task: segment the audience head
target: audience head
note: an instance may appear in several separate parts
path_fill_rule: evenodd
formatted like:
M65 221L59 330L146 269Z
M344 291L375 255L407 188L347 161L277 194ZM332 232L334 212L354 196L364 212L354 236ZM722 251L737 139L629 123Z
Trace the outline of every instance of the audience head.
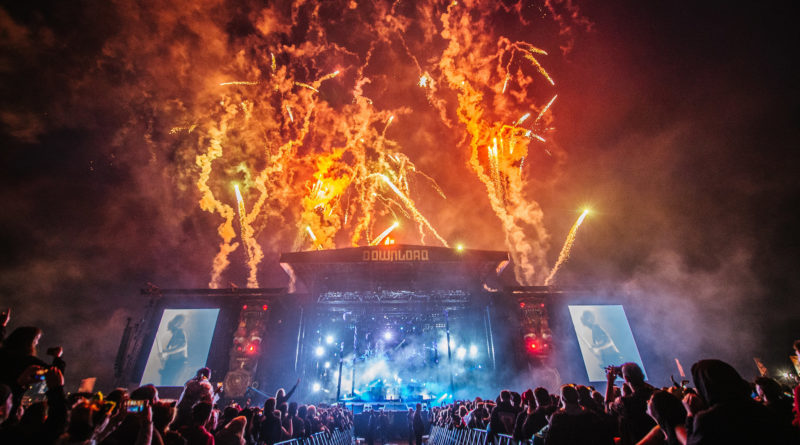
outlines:
M211 403L205 402L199 402L192 407L192 423L198 426L202 426L206 424L210 418L213 408Z
M264 412L265 414L269 413L273 413L274 410L275 412L276 404L276 398L272 397L266 399L264 405Z
M230 421L224 428L234 434L241 437L245 430L247 423L247 418L244 416L237 416Z
M129 395L127 389L123 388L116 388L109 393L104 399L115 403L115 411L122 409L124 401L129 399Z
M782 390L780 384L772 378L766 377L758 377L754 381L758 395L761 397L764 402L773 403L782 397Z
M511 392L508 390L502 390L500 393L500 401L509 402L510 402L511 398Z
M207 367L203 367L198 370L196 374L196 378L199 380L206 379L210 379L211 374L211 370Z
M44 423L47 417L47 411L48 407L46 402L43 401L34 403L27 408L20 420L20 424L24 426L28 426L36 428L40 427L42 423Z
M587 387L583 385L579 385L575 388L579 396L579 402L582 406L589 407L593 404L593 400L591 396L591 390Z
M720 360L712 359L698 361L694 364L691 369L693 380L698 392L708 406L712 406L718 403L739 400L749 399L751 391L748 383L742 379L738 372L730 365Z
M174 402L157 401L152 406L152 419L154 428L163 432L171 424L174 419L176 411Z
M592 395L592 398L597 406L599 407L603 407L605 402L603 394L597 391L593 391L591 395Z
M3 342L3 348L10 351L23 355L36 356L38 343L42 335L41 329L29 326L17 327Z
M563 385L561 388L561 401L563 406L567 408L567 405L578 405L579 395L577 389L572 385Z
M520 406L521 402L521 396L520 394L516 392L512 392L511 395L512 401L512 405L516 407L516 406Z
M628 362L621 365L622 376L625 381L631 385L634 390L640 385L644 384L644 374L638 364L632 362Z
M148 384L140 387L136 389L130 393L130 400L137 400L148 401L151 405L157 401L158 401L158 392L156 387L152 384Z
M541 387L537 387L533 392L536 402L537 406L545 406L550 404L550 394L545 388Z
M69 422L67 432L70 442L82 442L90 439L94 431L94 425L95 415L98 410L95 405L84 399L82 399L72 406L69 417Z
M535 403L533 391L530 389L528 389L522 393L522 404L525 405L530 406L534 406Z
M675 426L685 425L687 414L682 402L676 397L667 391L655 391L651 397L648 403L647 413L653 418L670 439L673 438Z

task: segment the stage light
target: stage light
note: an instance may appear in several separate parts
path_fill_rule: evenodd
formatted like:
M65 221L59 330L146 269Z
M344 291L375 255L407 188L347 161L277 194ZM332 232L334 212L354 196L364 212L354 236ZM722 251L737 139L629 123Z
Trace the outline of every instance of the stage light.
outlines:
M456 246L456 250L459 252L463 252L464 248L464 245L462 244L457 244Z
M470 345L469 350L469 354L470 358L476 358L478 354L478 350L477 346L473 344L474 345Z
M247 310L248 306L246 304L242 306L242 310Z
M328 335L326 338L326 343L330 345L331 344L334 342L334 337L332 335Z
M324 364L324 368L326 369L330 368L330 362L326 361Z
M321 346L319 346L315 349L315 353L317 357L322 356L325 352L324 348Z
M438 342L437 346L440 351L446 351L448 345L446 337L444 337ZM450 344L450 349L454 351L456 345L455 341L452 337L449 342Z
M524 308L525 307L525 303L524 302L520 302L519 305L520 308Z
M312 389L315 393L316 392L320 391L321 387L320 383L316 382L312 385Z
M393 336L392 332L390 331L385 331L383 335L383 338L386 340L391 340Z
M267 306L266 304L262 306L262 310L265 311L269 310L268 309L268 304Z
M463 360L465 357L467 352L465 348L463 347L459 347L456 352L456 354L457 358Z

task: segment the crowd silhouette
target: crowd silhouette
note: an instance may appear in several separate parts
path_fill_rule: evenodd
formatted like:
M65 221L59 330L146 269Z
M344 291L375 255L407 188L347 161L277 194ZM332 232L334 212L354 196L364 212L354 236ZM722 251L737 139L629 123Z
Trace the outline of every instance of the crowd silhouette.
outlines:
M731 365L717 359L698 360L691 368L693 386L673 384L658 389L645 381L643 372L634 362L608 368L604 393L585 385L564 384L555 395L540 387L519 392L504 390L493 399L464 400L424 409L420 403L400 416L408 433L401 441L421 445L433 428L485 430L485 443L498 443L501 437L522 444L562 445L601 444L641 445L650 444L800 444L800 384L790 387L764 375L748 383ZM194 377L186 382L179 400L160 400L157 387L147 384L134 389L118 388L107 393L66 393L63 385L67 366L60 346L46 350L47 362L37 357L42 331L34 327L18 327L6 336L11 310L5 310L0 317L0 444L83 444L124 445L203 444L269 445L326 432L352 432L354 424L354 413L342 406L301 404L290 400L300 380L287 393L283 388L259 406L222 404L208 368L199 369ZM389 436L389 415L381 410L364 412L366 444L398 442ZM45 394L36 401L23 397L32 385L46 386ZM792 345L800 357L800 339Z

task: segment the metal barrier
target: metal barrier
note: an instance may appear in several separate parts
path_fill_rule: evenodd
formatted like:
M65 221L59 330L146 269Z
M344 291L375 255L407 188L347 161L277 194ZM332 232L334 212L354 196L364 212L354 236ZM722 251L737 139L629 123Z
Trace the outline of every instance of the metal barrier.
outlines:
M461 428L455 429L449 429L436 426L432 426L431 431L428 437L428 445L487 445L487 430ZM496 445L531 445L533 441L518 441L513 439L510 435L502 434L497 434L493 442Z
M343 431L337 430L330 432L326 431L313 434L308 437L304 438L293 439L277 443L274 445L353 445L353 439L352 430L348 429Z

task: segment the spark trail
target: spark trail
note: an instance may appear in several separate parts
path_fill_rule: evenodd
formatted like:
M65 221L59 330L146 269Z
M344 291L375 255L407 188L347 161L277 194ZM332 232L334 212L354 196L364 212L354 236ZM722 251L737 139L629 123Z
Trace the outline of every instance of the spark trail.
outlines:
M445 247L449 247L448 242L443 238L439 234L425 217L421 213L416 207L414 202L405 194L386 176L382 174L376 174L379 178L383 180L401 200L406 207L412 214L415 220L423 227L430 231Z
M369 243L370 246L374 246L380 244L382 240L388 236L393 230L399 226L399 223L395 221L392 225L391 225L374 239L374 240Z
M572 246L574 243L578 229L581 225L588 214L590 210L585 209L573 225L569 232L555 265L546 279L544 283L547 287L554 283L555 277L562 265L568 260Z

